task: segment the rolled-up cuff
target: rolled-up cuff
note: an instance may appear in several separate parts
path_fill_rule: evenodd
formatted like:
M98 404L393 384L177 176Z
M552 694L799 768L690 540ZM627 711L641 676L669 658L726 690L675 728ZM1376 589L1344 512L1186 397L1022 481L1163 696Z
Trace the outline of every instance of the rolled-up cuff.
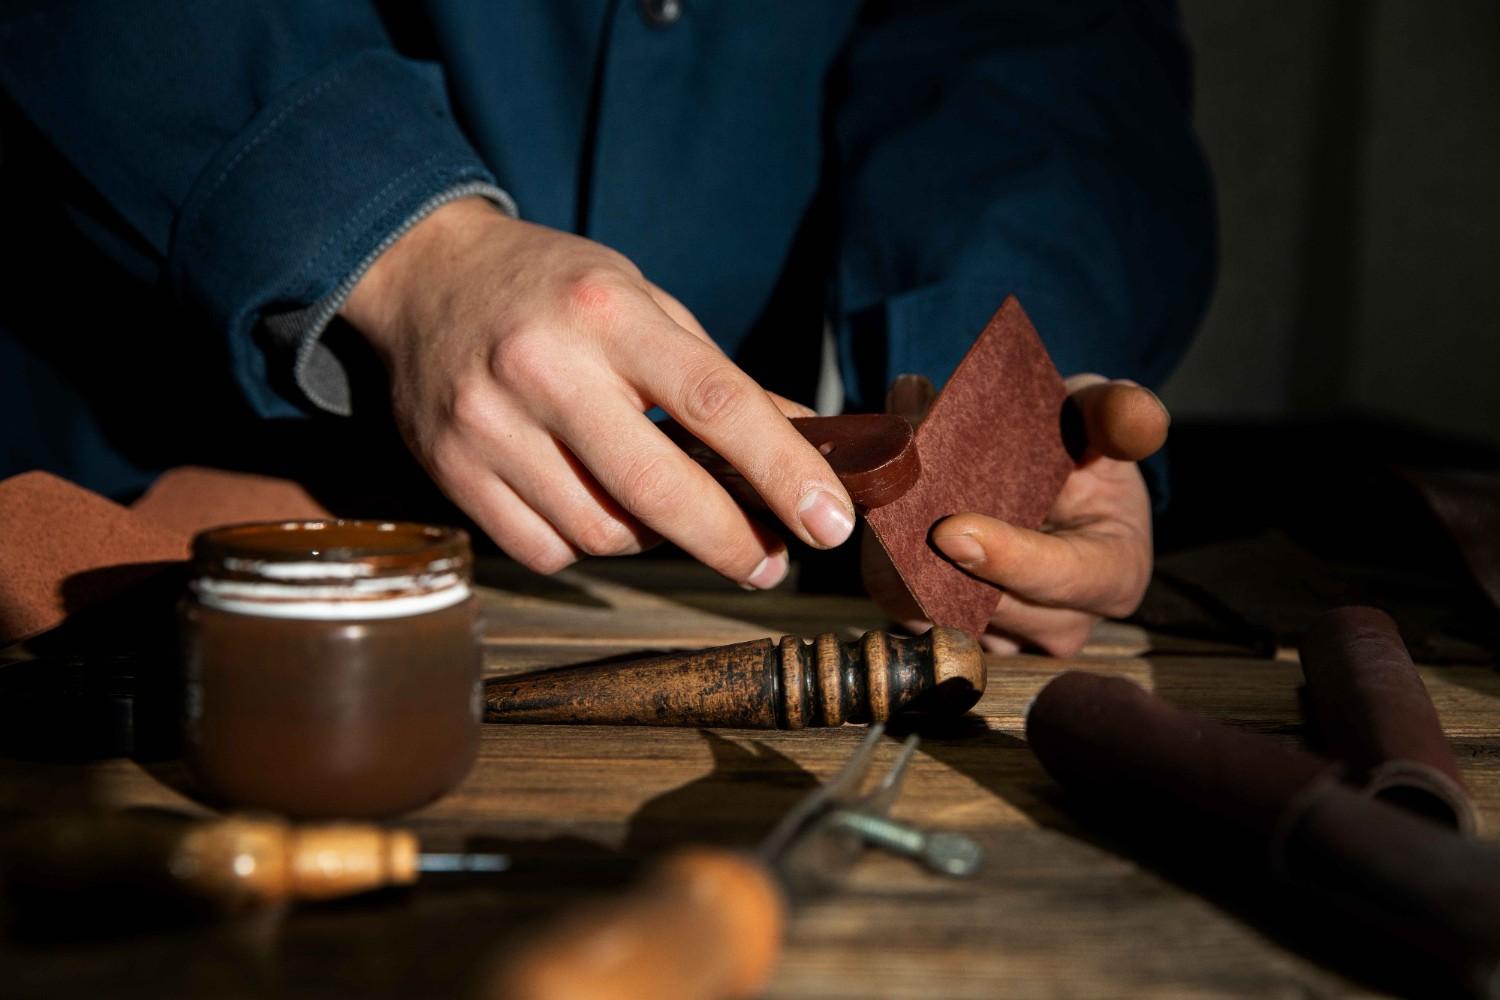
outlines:
M270 359L288 343L262 320L267 316L319 311L346 282L349 286L388 244L455 190L470 189L514 210L451 117L439 69L383 50L370 50L328 68L266 105L205 169L178 218L168 259L168 277L177 295L225 335L236 376L254 410L269 418L304 413L308 401L338 412L339 388L322 385L327 359L318 359L320 336L305 337L309 330L325 326L342 300L334 303L320 323L300 328L286 368ZM344 411L349 406L346 378L342 384Z
M392 246L409 230L441 206L468 197L485 197L510 216L517 216L516 204L508 194L491 184L475 181L457 185L430 198L375 246L331 292L309 306L293 311L265 315L264 322L268 349L274 354L273 366L285 358L290 365L292 380L307 400L320 409L341 416L352 416L353 396L348 369L337 353L323 339L322 335L365 273L380 255Z

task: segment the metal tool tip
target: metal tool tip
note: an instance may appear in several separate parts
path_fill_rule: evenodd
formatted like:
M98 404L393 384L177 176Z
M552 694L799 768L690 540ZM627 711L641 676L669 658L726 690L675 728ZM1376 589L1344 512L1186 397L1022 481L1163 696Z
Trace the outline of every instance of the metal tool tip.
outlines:
M508 855L500 854L466 853L421 853L418 858L418 870L425 873L440 872L501 872L510 868L511 860Z
M925 860L930 867L939 872L955 877L967 877L975 872L983 860L983 850L975 841L964 835L940 831L927 834L924 850Z

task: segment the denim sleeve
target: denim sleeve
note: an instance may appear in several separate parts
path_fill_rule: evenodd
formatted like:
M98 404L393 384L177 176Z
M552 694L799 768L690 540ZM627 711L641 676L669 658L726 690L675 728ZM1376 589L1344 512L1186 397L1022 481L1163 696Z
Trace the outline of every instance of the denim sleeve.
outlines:
M1187 57L1172 4L1150 0L1006 0L888 0L867 6L831 80L832 172L838 219L834 307L847 392L859 408L879 407L888 380L900 371L922 372L941 385L1004 296L1016 293L1064 375L1088 370L1159 385L1185 349L1206 305L1215 268L1216 239L1211 181L1190 124Z
M52 0L9 4L0 16L0 86L98 196L80 225L129 272L164 289L192 317L225 338L238 383L262 416L294 416L308 405L264 320L269 315L293 314L325 302L432 199L467 184L493 190L494 180L455 123L438 67L401 57L393 50L371 3L304 0L144 0L132 3Z

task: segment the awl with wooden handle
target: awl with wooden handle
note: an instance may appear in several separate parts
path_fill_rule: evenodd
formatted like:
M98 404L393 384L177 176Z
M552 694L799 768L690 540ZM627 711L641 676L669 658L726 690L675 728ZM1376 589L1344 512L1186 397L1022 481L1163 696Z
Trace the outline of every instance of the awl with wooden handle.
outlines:
M81 896L148 900L228 913L250 911L295 901L325 900L413 882L425 871L501 871L510 864L506 855L423 854L413 832L364 824L294 825L278 818L238 815L204 819L156 810L64 812L20 821L0 835L0 880L9 896L24 903L58 902Z

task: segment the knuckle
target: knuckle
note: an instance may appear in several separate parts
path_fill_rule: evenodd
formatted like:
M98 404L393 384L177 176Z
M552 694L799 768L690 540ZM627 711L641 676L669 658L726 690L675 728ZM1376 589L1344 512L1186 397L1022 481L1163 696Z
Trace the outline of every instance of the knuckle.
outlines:
M466 436L475 436L483 433L493 424L494 410L491 395L482 385L469 382L455 387L450 405L452 425L458 432Z
M629 461L619 481L620 499L630 509L660 516L670 515L677 507L677 478L669 455L658 452L639 456Z
M545 329L531 325L521 325L498 338L491 349L488 361L490 373L501 384L509 386L526 386L545 382L554 372L551 348L551 338Z
M1103 616L1110 618L1122 619L1130 616L1138 610L1144 599L1145 586L1141 585L1130 592L1113 601L1107 603L1101 609Z
M513 557L534 572L544 575L550 575L567 567L576 561L576 556L564 546L544 543L516 544L510 551Z
M709 423L723 420L742 408L748 400L748 389L745 377L731 363L715 362L691 373L685 382L681 400L682 413L690 422Z
M630 288L626 278L614 267L594 266L577 273L567 280L565 287L566 298L573 312L586 324L597 326L613 325L620 315Z
M598 556L621 555L638 549L637 539L625 524L614 518L602 516L583 524L575 533L573 541L586 554Z
M464 463L465 450L459 438L452 434L441 434L433 439L431 443L426 449L427 462L434 475L441 483L456 479L462 470Z

